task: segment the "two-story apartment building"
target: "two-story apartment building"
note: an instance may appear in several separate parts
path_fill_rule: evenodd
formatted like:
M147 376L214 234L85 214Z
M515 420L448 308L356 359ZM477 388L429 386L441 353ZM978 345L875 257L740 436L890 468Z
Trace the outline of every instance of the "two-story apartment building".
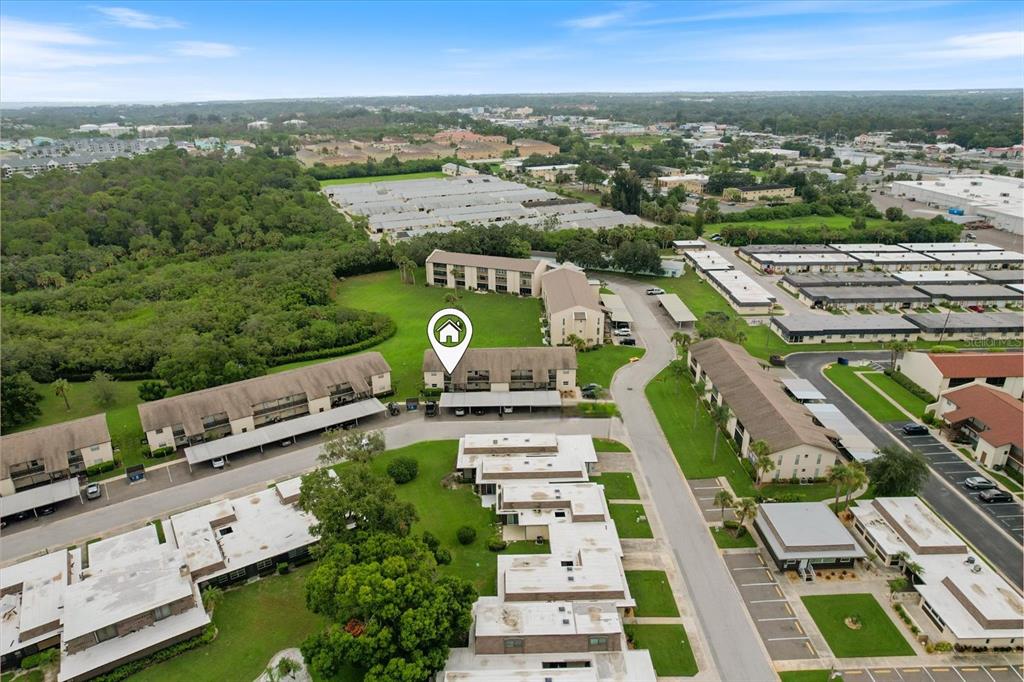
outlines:
M973 383L946 392L939 398L935 413L948 424L949 435L955 440L965 439L969 442L978 461L988 467L1010 467L1020 472L1024 467L1024 402L986 384Z
M151 449L167 447L177 448L204 441L248 432L287 420L325 412L353 403L392 392L390 366L378 352L369 352L297 369L250 379L139 405L139 415Z
M904 353L897 359L896 369L933 396L937 397L951 389L974 383L981 383L1006 393L1019 400L1024 392L1024 352L995 353L979 352L948 353L933 353L913 351Z
M77 485L70 484L69 480L84 474L88 466L113 459L111 440L104 413L92 416L5 435L0 440L0 496L3 515L10 514L77 495ZM40 488L55 485L54 494L49 495ZM22 498L28 500L24 505L18 501Z
M761 473L761 481L798 479L813 480L825 477L841 456L836 445L838 434L817 424L806 407L790 398L776 379L739 345L713 337L689 347L689 367L696 381L705 380L705 399L716 405L726 406L731 413L725 430L732 438L740 454L754 460L751 443L764 440L775 461L775 469Z
M538 259L514 258L452 252L435 249L427 258L425 263L427 284L449 288L517 294L523 296L540 297L542 288L542 275L547 268L546 262Z
M581 271L565 266L544 273L542 295L548 327L549 340L551 346L571 345L573 337L578 337L587 346L600 346L604 339L604 314L601 308L597 290L589 284L587 276Z
M571 348L561 347L517 347L513 348L472 348L467 350L453 373L448 374L433 349L425 350L422 366L424 385L427 389L441 389L445 391L493 391L498 392L552 390L567 393L575 391L577 363L575 351Z

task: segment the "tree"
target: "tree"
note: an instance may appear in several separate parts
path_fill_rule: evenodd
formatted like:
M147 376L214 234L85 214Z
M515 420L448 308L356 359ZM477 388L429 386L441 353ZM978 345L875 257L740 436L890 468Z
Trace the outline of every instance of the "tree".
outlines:
M405 536L417 518L416 508L410 503L401 501L397 498L395 483L387 476L374 472L366 463L353 463L338 468L336 475L330 475L331 469L322 468L303 476L298 507L318 519L311 529L312 534L319 538L320 545L327 551L334 545L351 540L358 532L381 532Z
M722 431L727 425L731 415L730 409L725 405L714 404L711 410L711 414L712 420L715 426L715 437L713 455L713 461L716 461L719 438Z
M415 479L418 474L419 467L418 462L415 458L406 456L397 457L388 464L387 471L388 475L398 484L402 484L407 483Z
M447 307L453 308L461 310L462 308L460 302L461 297L454 293L447 293L444 298Z
M51 385L56 396L62 398L66 408L66 410L70 410L70 406L68 396L70 389L70 384L65 378L58 378Z
M697 323L697 329L700 334L701 338L719 338L734 343L741 344L746 340L745 323L737 318L719 311L707 311Z
M999 164L1001 165L995 165L990 168L989 173L993 175L997 175L1004 176L1009 175L1009 170L1007 166Z
M896 222L903 220L905 216L902 208L896 206L892 206L885 209L884 216L887 221Z
M592 187L600 183L604 180L605 174L598 167L591 163L583 162L579 164L576 172L577 178L582 184L585 190L588 186Z
M162 399L166 396L168 389L166 385L162 382L154 380L144 380L139 385L137 390L139 397L142 401L150 401Z
M116 399L116 392L115 381L112 376L105 372L98 370L91 376L90 383L93 388L96 398L96 403L102 407L108 407L114 403Z
M202 590L201 597L204 608L208 614L212 616L216 608L223 600L223 590L215 586L209 585Z
M378 430L364 432L348 431L341 429L329 429L324 433L319 461L323 464L333 464L344 461L349 461L366 463L385 450L385 441L383 433Z
M688 334L678 331L672 334L671 340L680 354L686 352L690 344L691 338Z
M914 347L912 342L901 340L891 340L884 344L885 348L890 351L890 367L895 371L897 361L903 353L910 350Z
M661 259L656 245L646 241L625 241L612 252L611 259L614 266L626 272L633 273L648 273L661 274Z
M763 440L756 440L751 443L749 447L754 456L753 461L753 465L757 480L757 485L759 488L764 474L775 469L776 465L775 459L770 455L770 448L767 442Z
M406 682L426 682L445 665L451 643L465 640L472 621L471 610L477 595L471 584L464 579L440 573L431 551L419 538L377 533L362 536L358 542L336 546L320 558L308 577L306 585L306 605L312 611L328 619L330 625L303 641L301 648L304 658L317 677L334 680L348 665L364 671L367 682L401 681Z
M732 493L728 490L722 489L714 496L714 504L720 508L721 518L723 528L725 522L724 515L725 508L731 508L735 502Z
M858 461L852 461L847 467L846 479L844 483L846 490L844 508L848 510L853 493L868 482L868 476L864 465Z
M744 525L747 520L751 520L755 518L757 514L757 504L754 498L740 498L736 503L734 511L737 518L737 522L736 537L739 537L741 531L744 530Z
M570 334L565 338L566 344L574 348L575 352L583 352L587 346L586 341L582 338L575 334Z
M13 427L29 423L41 415L39 404L43 396L36 390L35 385L27 372L18 372L2 377L0 381L0 428L5 431Z
M847 479L847 468L845 464L837 463L830 470L826 480L827 483L835 487L835 498L834 507L838 510L840 496L842 487Z
M929 470L927 462L921 454L915 451L909 451L897 446L888 446L879 450L879 455L867 464L867 472L874 485L875 494L880 497L885 496L915 496L918 490L928 475Z
M696 397L694 405L694 411L693 428L695 429L700 406L703 400L706 390L706 381L703 379L699 379L693 386Z
M612 176L610 196L612 208L627 214L639 215L641 206L644 196L644 191L640 177L635 171L619 169Z

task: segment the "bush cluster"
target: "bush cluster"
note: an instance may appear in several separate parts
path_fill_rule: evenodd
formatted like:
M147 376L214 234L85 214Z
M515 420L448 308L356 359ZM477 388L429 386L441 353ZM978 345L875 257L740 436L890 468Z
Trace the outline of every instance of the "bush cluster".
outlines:
M398 484L405 484L415 479L418 474L418 462L415 458L402 456L396 458L389 463L387 467L387 472L394 482Z
M158 651L146 657L130 662L94 679L98 682L120 682L132 676L149 667L170 659L176 656L201 646L208 644L216 638L216 628L210 623L204 630L202 634Z
M467 525L465 526L461 526L457 531L456 536L459 543L463 545L467 545L471 544L475 541L477 534L476 529Z
M115 458L115 459L97 463L86 468L86 474L89 476L94 476L112 471L120 466L120 462Z
M907 376L896 370L890 369L885 371L885 374L891 378L901 386L926 403L930 404L936 401L936 398L914 382Z

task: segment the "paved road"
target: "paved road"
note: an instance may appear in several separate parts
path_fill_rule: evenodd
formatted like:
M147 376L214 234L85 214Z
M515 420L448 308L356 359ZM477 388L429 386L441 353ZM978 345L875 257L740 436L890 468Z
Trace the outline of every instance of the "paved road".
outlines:
M320 448L318 444L280 456L257 460L187 482L102 507L84 507L85 511L63 518L50 517L17 524L24 529L4 533L0 548L0 561L4 563L49 549L64 547L138 526L144 522L203 504L211 500L240 496L266 487L268 481L275 481L301 474L315 467ZM611 419L591 419L455 420L429 420L427 429L423 418L384 428L386 445L390 450L425 440L454 439L469 433L502 433L516 430L563 434L589 434L601 437L616 437Z
M709 249L718 253L731 263L735 269L746 274L776 297L778 304L782 306L788 314L810 314L831 315L829 313L820 309L813 309L801 302L779 286L782 276L778 274L768 275L739 258L735 251L736 247L726 246L708 241Z
M1019 588L1024 587L1024 576L1021 571L1024 555L1021 544L1005 533L979 510L974 501L946 483L933 471L918 494ZM847 416L862 433L879 448L899 443L890 432L864 412L851 400L820 373L823 366L833 361L837 354L833 353L798 353L787 356L787 366L798 376L807 379ZM864 360L887 361L890 353L884 351L843 352L844 357Z
M642 359L619 370L612 381L611 389L666 533L668 542L682 573L717 670L712 672L721 680L761 682L777 678L728 570L706 527L702 513L680 470L653 412L643 393L645 385L675 357L675 350L653 309L653 299L644 296L643 285L620 278L609 277L611 288L622 297L634 319L633 330L648 350Z

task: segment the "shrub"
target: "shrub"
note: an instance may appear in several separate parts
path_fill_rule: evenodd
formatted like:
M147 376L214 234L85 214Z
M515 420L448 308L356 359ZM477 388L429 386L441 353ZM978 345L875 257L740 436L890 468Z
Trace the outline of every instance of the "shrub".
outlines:
M467 545L471 544L475 541L477 534L477 530L470 526L462 526L457 531L456 535L459 543L463 545Z
M434 555L436 562L440 565L446 565L451 563L452 559L452 554L448 549L444 548L439 548L434 551Z
M951 643L944 641L934 642L934 650L938 652L949 652L953 650L953 646Z
M927 403L931 403L935 402L936 398L914 382L901 372L891 369L884 372L897 383L920 399Z
M94 679L98 682L120 682L155 664L163 662L188 651L211 642L216 638L216 629L212 623L207 625L202 634L158 651L146 657L130 662Z
M150 401L162 399L167 395L168 387L164 382L153 380L147 380L140 383L137 390L139 397L142 401Z
M507 542L501 539L497 538L492 538L488 543L488 549L493 552L498 552L502 551L507 548L508 544Z
M286 562L282 562L277 565L277 573L280 575L284 575L290 573L290 565Z
M404 456L395 458L387 467L387 474L398 484L402 484L407 483L415 479L418 474L418 461L411 457Z
M86 474L89 476L93 476L109 472L115 469L119 466L119 462L115 459L107 461L101 462L90 466L86 468Z
M929 352L938 354L947 353L956 353L960 350L954 346L944 345L936 345L931 348Z
M422 536L422 539L424 543L432 552L437 550L440 546L440 540L433 534L429 531L425 531Z
M31 654L22 658L19 665L23 669L30 669L39 666L43 661L43 652L39 652L37 653Z

